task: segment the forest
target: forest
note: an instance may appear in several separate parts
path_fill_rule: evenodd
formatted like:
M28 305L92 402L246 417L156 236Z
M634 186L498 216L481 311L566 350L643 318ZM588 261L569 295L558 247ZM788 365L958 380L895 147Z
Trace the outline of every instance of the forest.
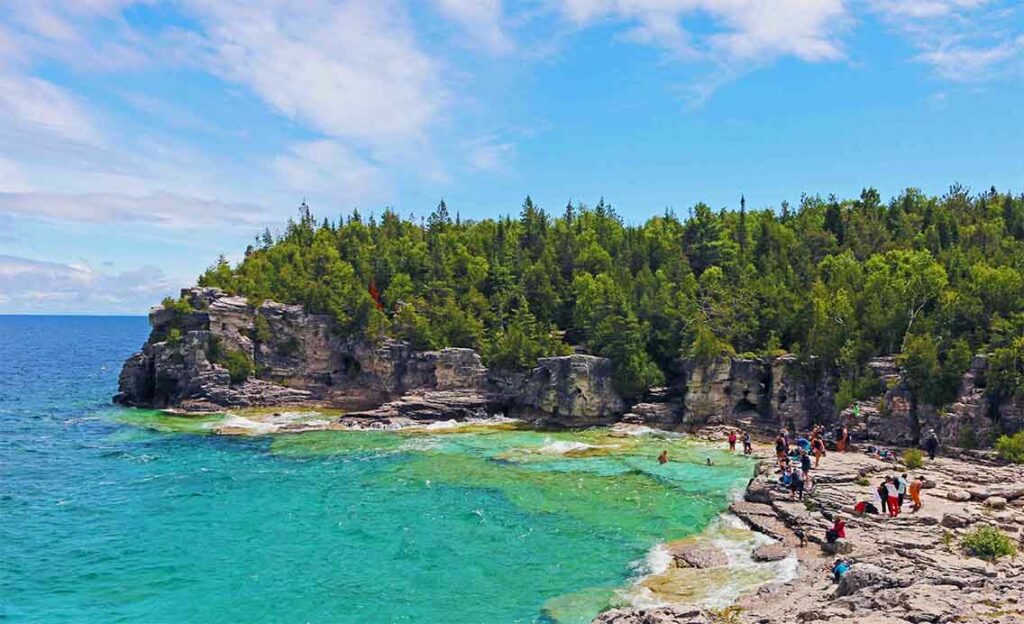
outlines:
M451 346L477 348L488 366L530 368L539 358L579 350L610 358L615 363L616 383L625 396L637 396L677 374L684 359L699 360L722 356L767 357L788 353L798 356L809 374L829 374L837 380L839 408L876 388L864 365L873 356L896 353L915 395L937 406L953 400L959 378L976 352L989 355L988 391L1001 397L1024 393L1024 194L1000 193L995 188L976 194L956 184L941 198L910 189L886 202L870 187L853 200L804 194L798 204L747 211L746 204L715 210L699 202L683 218L668 210L639 224L627 224L604 199L592 207L573 202L551 214L526 197L516 217L464 221L442 202L426 216L402 218L391 208L365 219L357 210L336 220L318 220L304 202L282 232L260 234L235 267L222 258L199 278L199 283L260 300L303 304L310 310L333 315L341 332L374 340L394 336L425 350Z

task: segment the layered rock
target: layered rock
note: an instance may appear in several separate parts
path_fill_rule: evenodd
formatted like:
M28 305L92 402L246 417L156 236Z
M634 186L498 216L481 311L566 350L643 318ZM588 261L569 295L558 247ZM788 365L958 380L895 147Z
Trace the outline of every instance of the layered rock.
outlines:
M834 413L832 406L834 394L827 379L817 379L805 372L794 356L787 355L769 359L716 358L705 362L685 362L683 379L684 393L682 422L692 428L710 425L729 425L768 433L786 427L793 431L807 429L813 423L830 421Z
M352 416L361 418L434 420L463 419L503 411L522 418L572 426L608 423L618 419L628 407L612 385L612 363L607 359L588 355L542 358L534 370L523 372L488 370L472 349L449 348L436 351L416 351L406 342L388 339L375 344L341 335L331 316L307 313L301 306L264 302L258 306L214 288L194 288L181 291L185 306L154 308L150 314L152 333L141 351L128 358L122 370L115 402L133 406L209 411L230 407L271 406L314 404L357 410Z

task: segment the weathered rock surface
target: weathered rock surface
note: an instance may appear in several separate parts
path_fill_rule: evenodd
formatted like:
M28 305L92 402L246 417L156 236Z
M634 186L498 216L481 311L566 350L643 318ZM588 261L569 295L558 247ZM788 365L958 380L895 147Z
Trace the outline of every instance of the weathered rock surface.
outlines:
M628 407L612 385L612 365L608 359L586 355L544 358L533 371L514 373L486 369L476 351L456 347L422 353L403 341L387 340L374 344L341 336L331 316L306 313L302 307L267 301L258 306L214 288L183 289L184 309L157 307L150 312L151 336L140 352L131 356L124 364L115 401L130 406L183 409L189 411L213 411L229 407L321 405L354 410L353 418L403 421L465 419L499 413L566 426L586 426L617 421ZM249 364L249 375L237 371L233 381L227 363L232 358Z
M714 544L702 543L694 539L686 539L666 544L666 548L673 558L677 567L705 569L724 566L728 564L728 558L723 550Z
M761 545L754 549L751 556L756 561L765 562L780 561L791 555L793 552L792 548L788 547L781 543L774 543Z

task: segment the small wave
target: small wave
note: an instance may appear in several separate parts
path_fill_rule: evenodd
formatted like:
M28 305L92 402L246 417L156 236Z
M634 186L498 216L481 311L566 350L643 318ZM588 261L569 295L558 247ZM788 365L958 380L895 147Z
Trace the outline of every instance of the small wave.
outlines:
M649 426L618 422L612 425L609 429L611 435L636 437L645 436L653 436L667 438L675 438L684 437L685 434L654 428Z
M598 448L598 446L586 443L575 441L550 441L537 449L536 452L545 454L562 455L574 452L579 452L594 448Z
M268 421L259 421L229 413L220 421L213 423L209 423L206 427L216 431L220 431L232 429L237 430L241 430L254 435L261 435L273 433L280 429L281 424Z

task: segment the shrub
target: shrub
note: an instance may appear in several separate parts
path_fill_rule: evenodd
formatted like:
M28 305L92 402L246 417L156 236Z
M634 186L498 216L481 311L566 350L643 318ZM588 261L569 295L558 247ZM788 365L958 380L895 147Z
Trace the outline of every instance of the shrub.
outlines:
M254 326L253 337L257 342L266 343L270 341L272 336L269 324L265 317L257 314L254 319Z
M913 470L921 468L924 464L923 457L923 453L918 449L907 449L903 455L903 462L906 468Z
M969 426L965 426L960 429L958 436L958 444L961 448L970 449L974 449L978 447L978 441L974 429Z
M175 327L170 329L168 333L166 341L169 345L174 346L179 345L182 339L182 335L180 329Z
M1001 531L991 526L981 526L965 534L961 542L965 550L972 555L989 560L994 560L1002 556L1014 556L1017 550L1016 545L1011 538Z
M1011 436L1001 435L995 443L995 449L999 457L1006 461L1014 463L1024 463L1024 431L1019 431Z
M870 481L867 477L863 476L861 476L856 479L855 483L860 486L866 486L870 485Z
M253 363L245 354L238 351L228 351L223 355L221 363L228 369L231 383L236 384L244 381L253 373Z

